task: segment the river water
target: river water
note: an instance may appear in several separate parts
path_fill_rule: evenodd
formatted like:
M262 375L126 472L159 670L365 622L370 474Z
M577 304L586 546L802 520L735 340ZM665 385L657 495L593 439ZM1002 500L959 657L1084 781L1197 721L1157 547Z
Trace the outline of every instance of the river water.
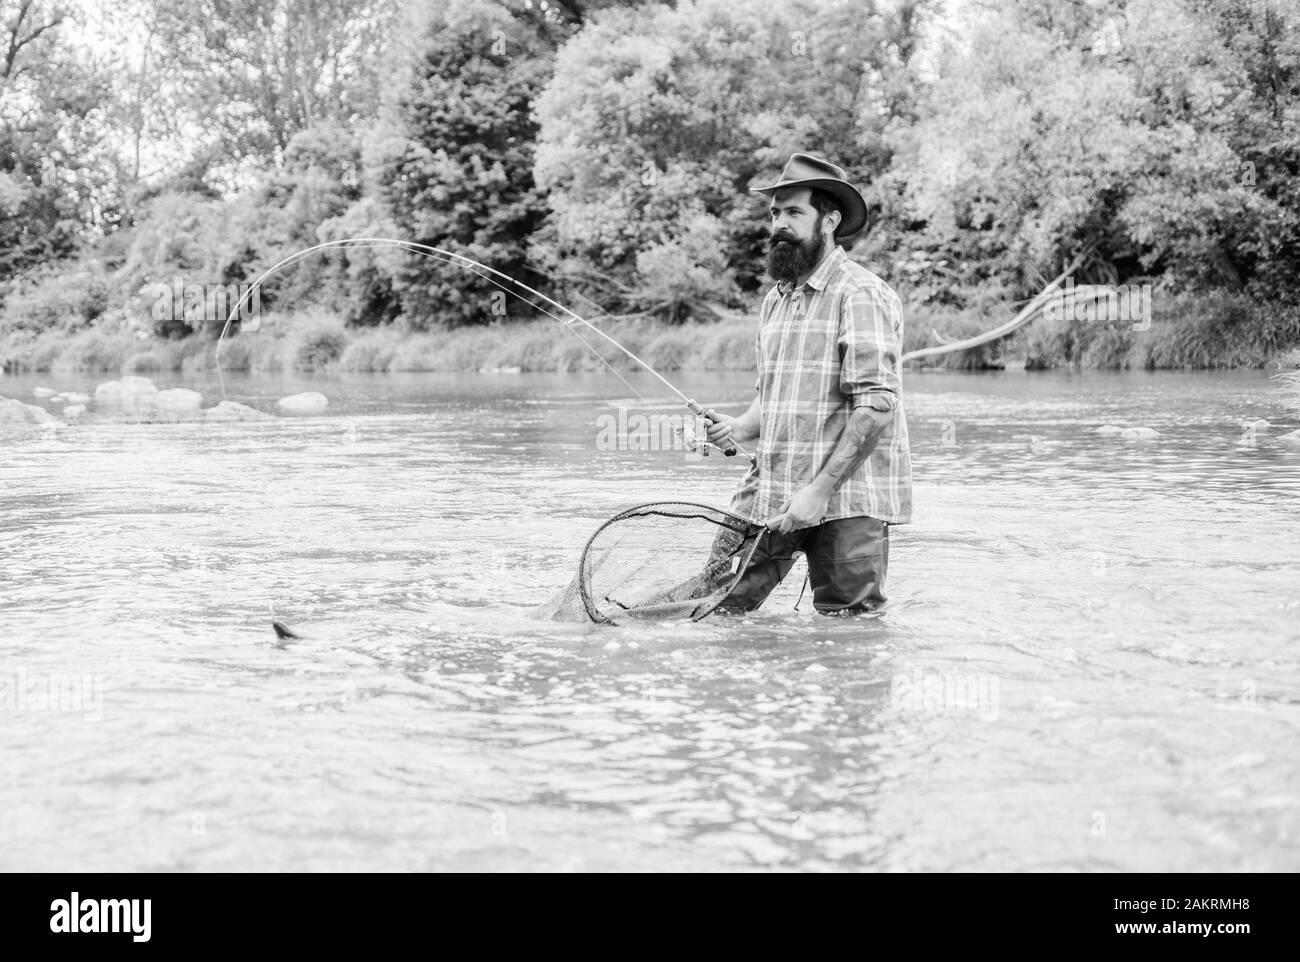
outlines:
M534 621L530 611L569 581L587 535L614 512L645 500L684 499L725 506L744 464L659 450L601 450L599 418L638 401L614 378L570 375L395 376L226 380L226 396L271 412L282 394L319 389L331 399L325 415L233 424L146 424L97 419L0 436L0 870L888 870L1247 871L1300 868L1300 456L1274 440L1298 425L1264 374L910 374L905 388L916 472L914 524L893 528L886 611L875 618L825 619L798 602L801 568L758 613L634 629ZM680 375L692 396L739 411L752 391L752 375ZM0 379L0 395L30 400L34 385L86 390L93 380L26 375ZM1094 432L1102 424L1155 427L1161 436L1144 444ZM679 411L649 379L630 378L659 414ZM1268 418L1276 427L1245 435L1242 418ZM272 616L305 636L278 642ZM190 382L214 404L223 387Z

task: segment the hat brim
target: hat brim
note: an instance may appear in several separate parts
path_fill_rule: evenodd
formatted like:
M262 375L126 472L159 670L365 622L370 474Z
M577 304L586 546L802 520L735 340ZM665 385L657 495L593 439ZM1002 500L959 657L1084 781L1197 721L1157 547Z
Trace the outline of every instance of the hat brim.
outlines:
M859 232L866 226L867 216L867 205L857 189L844 181L831 178L814 178L781 182L766 187L751 188L751 191L763 194L770 198L779 190L803 187L823 190L835 197L841 203L843 216L835 232L836 237L853 235Z

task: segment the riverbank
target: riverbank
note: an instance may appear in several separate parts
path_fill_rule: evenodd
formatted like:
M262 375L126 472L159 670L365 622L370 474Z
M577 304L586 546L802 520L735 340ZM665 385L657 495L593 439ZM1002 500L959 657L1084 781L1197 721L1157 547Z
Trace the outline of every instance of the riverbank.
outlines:
M1031 370L1070 369L1126 370L1300 367L1300 309L1260 304L1240 295L1221 293L1156 299L1148 325L1040 318L1000 342L927 360L926 366L970 370L1021 367ZM558 372L630 369L632 362L608 342L583 327L564 331L549 321L457 328L432 332L409 332L398 327L348 328L339 316L320 310L266 314L259 331L229 337L221 349L221 370L256 372ZM111 373L118 374L197 373L216 369L216 325L182 340L149 336L122 323L100 323L85 327L0 331L0 362L6 371ZM657 370L753 371L754 318L736 317L714 322L671 325L651 318L619 318L600 322L601 329ZM905 351L968 338L1007 320L1005 311L936 312L913 307L906 314Z

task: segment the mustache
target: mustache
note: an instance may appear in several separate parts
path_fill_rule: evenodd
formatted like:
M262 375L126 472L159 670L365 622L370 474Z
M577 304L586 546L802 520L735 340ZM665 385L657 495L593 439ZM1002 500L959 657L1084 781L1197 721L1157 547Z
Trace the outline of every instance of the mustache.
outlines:
M798 244L798 239L792 235L781 233L783 234L774 234L770 236L768 244L769 248L773 248L780 243Z

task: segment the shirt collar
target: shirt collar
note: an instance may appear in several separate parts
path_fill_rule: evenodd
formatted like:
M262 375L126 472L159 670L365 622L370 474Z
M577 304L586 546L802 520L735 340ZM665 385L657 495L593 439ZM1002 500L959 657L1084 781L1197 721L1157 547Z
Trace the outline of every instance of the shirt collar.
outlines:
M837 243L828 254L824 256L821 262L803 285L819 292L823 291L830 278L831 273L836 270L845 255L842 249ZM795 289L794 281L780 281L777 286L778 295L785 296Z

